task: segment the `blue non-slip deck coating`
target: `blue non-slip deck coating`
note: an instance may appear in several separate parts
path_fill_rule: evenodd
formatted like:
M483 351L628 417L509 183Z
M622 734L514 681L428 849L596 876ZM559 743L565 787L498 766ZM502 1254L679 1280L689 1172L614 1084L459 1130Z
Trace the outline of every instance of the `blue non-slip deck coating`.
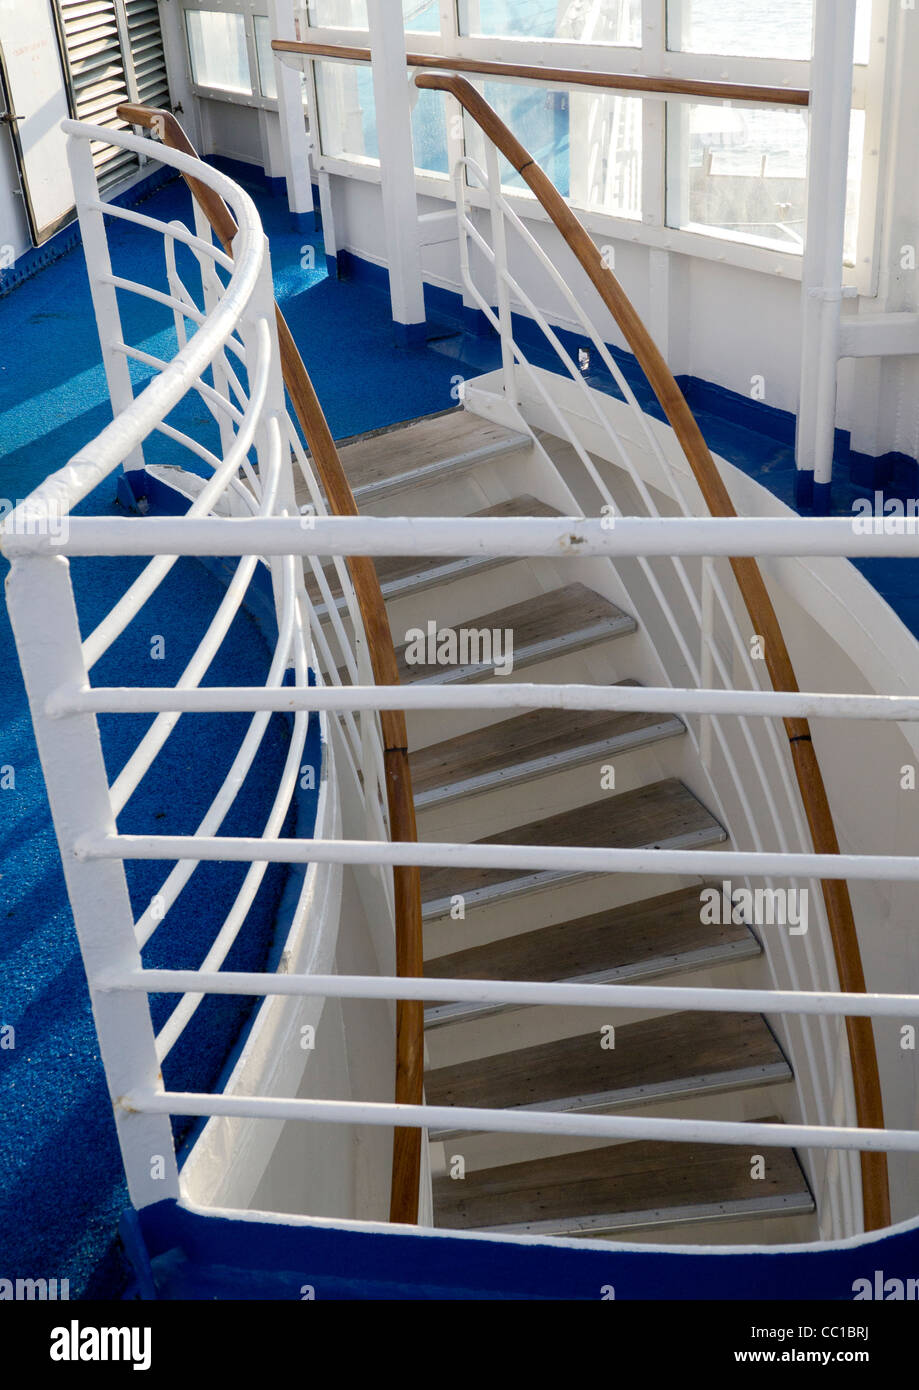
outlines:
M0 1023L15 1027L15 1050L0 1050L0 1275L69 1278L72 1296L116 1296L127 1277L115 1230L127 1198L82 969L6 608L0 613L1 767L14 767L15 789L0 791L0 922ZM285 201L234 165L256 200L271 241L276 287L337 436L354 434L452 406L452 364L422 348L393 353L388 303L362 286L328 282L321 237L292 229ZM96 435L112 418L82 254L77 246L19 284L0 304L0 496L16 502ZM248 716L185 716L120 820L120 829L190 834L206 810L235 752ZM93 672L96 683L174 683L210 621L224 589L199 563L187 559L176 566L158 594ZM145 964L199 965L246 869L201 865L145 953ZM166 1066L166 1084L212 1089L253 1002L217 996L206 1001ZM273 797L288 741L287 720L275 717L255 767L220 833L259 834ZM269 870L227 968L258 969L270 956L287 873L276 865ZM206 683L262 683L270 659L265 639L245 610L235 621ZM139 561L75 560L71 566L85 634L139 569ZM161 240L154 234L112 222L109 229L114 270L165 289ZM171 357L175 337L161 309L134 297L120 296L126 339L154 356ZM114 775L150 719L125 715L100 721L109 770ZM139 916L171 866L142 862L126 866L134 907ZM143 210L163 220L190 217L190 198L176 179L145 200ZM170 419L207 444L216 444L214 424L202 403L189 399ZM78 509L84 513L118 513L112 478ZM176 463L172 443L156 437L145 450L148 463ZM160 1026L174 999L153 1002L154 1022ZM319 758L314 720L305 761ZM164 638L164 661L151 659L151 640ZM138 386L151 377L148 368L131 365ZM179 269L188 271L188 255L179 249Z

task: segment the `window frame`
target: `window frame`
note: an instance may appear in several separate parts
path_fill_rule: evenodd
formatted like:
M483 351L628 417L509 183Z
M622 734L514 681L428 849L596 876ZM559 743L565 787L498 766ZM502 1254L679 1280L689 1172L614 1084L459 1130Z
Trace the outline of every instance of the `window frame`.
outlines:
M271 18L270 0L234 0L230 3L220 0L179 0L180 22L188 85L196 97L206 100L226 102L259 110L278 112L278 99L262 96L255 28L255 17ZM235 92L229 89L202 84L195 79L189 37L187 13L211 11L223 14L235 14L243 16L250 81L252 89L250 93Z
M641 45L636 47L513 37L473 37L460 35L456 0L440 0L440 34L406 31L407 51L530 65L577 68L583 71L635 73L746 84L811 88L811 61L692 53L667 48L667 0L642 0ZM803 273L802 254L737 240L717 231L692 231L667 225L667 106L680 98L642 97L642 215L637 221L606 213L577 210L588 231L613 241L630 242L800 281ZM881 174L887 69L887 36L891 0L873 0L868 62L854 66L852 107L866 110L855 264L844 268L845 285L864 297L877 295L880 227L877 205ZM313 153L318 172L379 182L379 167L323 152L318 132ZM310 26L305 3L300 10L300 37L323 43L369 47L368 30ZM443 182L416 171L417 192L427 197L448 198ZM505 189L505 195L520 217L544 221L541 208ZM450 166L465 152L465 140L450 139L451 123L448 119L448 150ZM313 62L305 63L310 110L317 110ZM483 191L469 187L466 194L472 206L485 206ZM562 91L564 85L545 83Z

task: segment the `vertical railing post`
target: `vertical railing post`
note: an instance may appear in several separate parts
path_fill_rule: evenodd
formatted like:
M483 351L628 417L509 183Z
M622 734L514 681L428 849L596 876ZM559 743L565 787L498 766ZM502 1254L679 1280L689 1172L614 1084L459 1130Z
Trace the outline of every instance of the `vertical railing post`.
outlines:
M62 686L74 691L88 684L68 563L62 555L16 557L7 584L7 598L77 934L86 973L95 1023L132 1204L139 1208L180 1193L169 1116L138 1113L125 1104L124 1097L135 1090L163 1090L147 996L133 991L108 991L103 987L106 974L138 971L142 967L123 863L115 859L81 858L81 841L116 832L96 716L86 714L52 717L46 712L49 699Z
M301 74L273 54L281 141L287 187L288 205L297 230L306 233L316 232L316 224L308 141L302 97ZM272 38L293 39L297 37L293 0L267 0Z
M113 345L124 340L116 289L110 282L112 270L103 213L97 208L100 198L89 140L71 136L66 143L92 300L98 328L102 358L113 412L116 416L133 402L134 394L128 360L124 354L114 350ZM142 448L138 443L127 456L124 467L127 474L144 471L145 466Z
M409 87L407 82L405 37L401 6L397 0L367 0L376 125L381 172L381 188L393 322L397 340L405 344L424 341L426 319L421 268Z
M496 283L497 309L500 328L504 393L509 402L516 407L518 399L513 342L513 329L510 296L506 274L508 267L506 229L503 210L501 206L501 183L499 158L497 148L491 140L486 139L486 165L492 232L492 242L495 258L494 264Z
M856 6L856 0L816 0L807 169L807 214L802 283L802 347L800 393L796 449L798 503L826 513L829 509L835 436L844 246L848 176L848 160Z

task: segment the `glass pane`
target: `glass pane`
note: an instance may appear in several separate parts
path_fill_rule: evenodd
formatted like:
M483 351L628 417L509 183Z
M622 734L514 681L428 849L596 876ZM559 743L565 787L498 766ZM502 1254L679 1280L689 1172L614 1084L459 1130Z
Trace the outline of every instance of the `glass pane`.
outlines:
M368 25L367 0L307 0L306 8L308 23L311 27L329 27L352 28L367 31ZM439 0L402 0L402 6L405 30L412 32L439 34L440 30Z
M755 4L748 0L668 0L668 45L670 49L690 52L797 60L809 60L812 54L813 0L772 0L767 4ZM870 42L871 0L858 0L856 29L855 62L867 63Z
M241 14L216 12L205 10L187 10L186 15L187 31L193 81L198 85L250 95L252 90L244 18Z
M581 90L564 90L488 81L480 85L483 94L565 197L581 208L635 219L641 214L641 99ZM477 123L467 121L467 149L484 169L485 140ZM502 157L500 161L502 185L512 192L530 195L523 180Z
M558 0L457 0L459 29L461 35L507 36L637 46L641 43L641 0L582 0L570 0L570 4Z
M307 0L306 8L308 24L312 27L329 27L352 28L367 30L368 24L366 0Z
M321 148L323 155L347 158L377 164L379 159L372 74L368 67L319 61L315 64ZM445 104L442 93L422 90L412 113L412 131L416 166L421 172L446 177L448 168Z
M322 61L316 61L315 70L321 148L323 155L349 158L369 162L378 162L378 149L372 75L369 67Z
M268 16L254 16L256 53L260 91L265 98L273 100L277 99L277 92L274 56L271 47L271 31Z
M800 254L803 249L806 209L806 174L808 127L806 111L672 103L668 107L668 166L667 221L670 226L724 236L729 239ZM849 170L849 197L846 260L854 263L865 112L852 112Z
M412 114L412 130L415 168L420 171L446 177L449 171L449 165L446 124L446 106L443 93L431 90L421 90Z
M439 0L402 0L403 15L405 28L408 32L435 34L440 34L440 21Z

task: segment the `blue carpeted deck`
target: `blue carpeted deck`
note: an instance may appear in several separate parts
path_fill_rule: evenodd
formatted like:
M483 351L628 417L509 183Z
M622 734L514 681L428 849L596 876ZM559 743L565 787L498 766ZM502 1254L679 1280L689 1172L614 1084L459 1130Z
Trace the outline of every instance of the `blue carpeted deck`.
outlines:
M0 870L0 1023L15 1026L15 1050L0 1050L0 1166L0 1273L15 1277L68 1277L73 1296L117 1296L126 1271L114 1233L126 1197L82 971L6 611L0 614L2 717L0 768L13 768L16 786L0 791L3 864ZM458 336L447 324L439 341L413 348L394 348L388 301L375 284L327 279L321 237L292 231L285 201L251 182L271 242L276 289L338 439L455 405L454 380L498 365L494 343ZM27 281L0 302L0 495L18 500L101 429L110 413L81 251L77 248ZM100 663L94 679L113 684L139 679L158 684L174 681L197 643L222 591L218 579L192 560L177 564L156 598ZM222 779L246 721L187 716L120 822L125 831L154 823L166 834L192 831ZM225 904L243 874L205 865L197 872L145 955L147 962L198 965L213 937L217 898ZM251 1001L212 999L205 1004L169 1064L166 1081L203 1089L213 1083L251 1008ZM699 417L712 446L791 502L795 466L790 445L725 420L699 403ZM223 833L257 833L284 757L288 726L278 718ZM269 657L267 642L251 616L238 617L207 680L261 683ZM73 571L84 630L88 632L137 569L135 561L75 561ZM270 870L228 966L254 969L270 957L284 873ZM900 561L862 566L915 633L919 633L919 587L909 582L916 566ZM124 302L128 339L166 356L168 333L149 305ZM133 717L102 721L109 770L116 772L148 721ZM160 254L153 238L122 229L113 234L114 258L132 257L141 280ZM183 185L173 181L151 195L145 209L163 219L188 216L189 200ZM165 875L167 866L128 865L132 900L139 913ZM80 510L117 511L112 479ZM149 658L152 637L165 638L165 658L160 666ZM211 428L204 410L184 414L185 423ZM171 461L162 442L149 455L150 461ZM842 487L835 496L841 512L852 504ZM158 1000L157 1023L172 1001Z
M0 1050L0 1169L0 1273L16 1276L69 1278L72 1296L114 1296L123 1286L125 1269L113 1235L127 1200L83 974L6 609L0 615L2 713L0 767L14 769L15 785L0 792L0 826L3 860L0 881L0 1022L15 1027L15 1050ZM111 415L80 249L54 262L0 301L0 495L20 499L102 428ZM271 243L278 288L337 436L352 434L448 407L454 365L424 349L395 352L385 298L360 287L329 283L320 239L291 232L285 203L254 186ZM192 832L228 768L249 716L213 718L184 717L120 821L125 832L153 825L164 834ZM219 580L194 561L183 561L93 673L98 683L173 683L194 650L223 592ZM211 943L220 902L226 911L245 868L205 865L198 870L144 954L146 963L196 967ZM253 1002L214 997L205 1003L167 1064L166 1082L204 1090L213 1084ZM288 738L285 720L277 719L221 833L258 834L274 791ZM209 683L262 683L268 665L268 644L251 616L238 616L207 679ZM84 634L92 628L141 566L133 560L74 561L72 567ZM285 871L274 867L268 873L227 966L257 970L269 957ZM159 273L161 254L154 237L117 227L111 237L116 268L130 259L140 280ZM166 356L170 334L151 305L123 299L127 339ZM141 716L102 720L107 766L115 774L149 721ZM145 863L127 866L132 900L138 916L171 866ZM183 184L172 181L147 199L144 210L164 219L188 216L189 200ZM118 511L112 479L79 510L107 513ZM210 429L210 417L183 406L185 423ZM157 440L147 459L169 462L167 442ZM154 1020L159 1026L175 1000L157 999ZM306 241L315 246L317 270L304 270ZM151 660L151 639L164 638L164 661Z

